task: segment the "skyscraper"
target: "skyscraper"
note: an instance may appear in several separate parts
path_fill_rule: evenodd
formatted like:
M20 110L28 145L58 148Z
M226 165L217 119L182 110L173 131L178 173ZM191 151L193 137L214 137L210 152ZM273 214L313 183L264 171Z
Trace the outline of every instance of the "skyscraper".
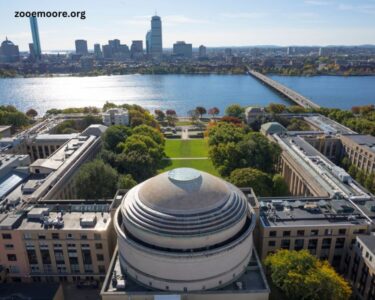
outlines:
M173 54L179 57L188 58L192 58L192 44L188 44L183 41L179 41L173 44Z
M85 40L75 40L76 55L77 54L86 55L88 54L88 50L87 41Z
M155 58L160 58L162 55L162 27L161 18L158 16L153 16L151 20L151 30L147 33L146 38L146 48L147 54L148 54Z
M143 41L141 40L133 40L131 46L131 56L132 58L137 57L139 57L143 55Z
M102 57L102 53L101 46L100 44L94 44L94 53L96 58L100 58Z
M41 46L40 42L38 26L37 19L36 17L30 17L30 23L32 34L33 44L34 50L34 54L36 59L41 59Z

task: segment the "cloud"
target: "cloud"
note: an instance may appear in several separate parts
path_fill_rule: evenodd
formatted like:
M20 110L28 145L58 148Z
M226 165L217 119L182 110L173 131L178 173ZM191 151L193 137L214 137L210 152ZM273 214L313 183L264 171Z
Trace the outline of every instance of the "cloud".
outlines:
M305 4L317 6L325 6L330 5L333 3L328 1L314 0L304 0Z
M222 13L221 16L226 18L241 19L256 19L265 17L269 14L266 13L258 12L238 12L234 13Z
M338 7L339 10L355 12L355 13L368 14L375 15L375 5L370 4L366 5L354 5L344 4L340 4Z

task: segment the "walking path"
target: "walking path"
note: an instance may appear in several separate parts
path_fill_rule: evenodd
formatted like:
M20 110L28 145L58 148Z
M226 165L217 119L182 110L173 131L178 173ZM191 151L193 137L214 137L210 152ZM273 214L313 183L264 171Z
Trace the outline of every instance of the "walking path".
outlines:
M163 160L205 160L209 158L207 157L175 157L171 158L167 157L169 158L163 158Z

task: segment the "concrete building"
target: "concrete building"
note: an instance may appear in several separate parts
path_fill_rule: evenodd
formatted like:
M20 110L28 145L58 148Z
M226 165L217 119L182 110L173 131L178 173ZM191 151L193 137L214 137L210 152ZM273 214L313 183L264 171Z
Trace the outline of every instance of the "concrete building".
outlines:
M250 124L259 118L266 115L266 114L263 107L247 107L245 110L245 115L246 121L249 125Z
M353 295L352 299L361 300L371 300L375 299L375 235L358 235L355 242L352 246L350 251L345 258L345 276L351 284L353 288Z
M204 45L200 45L199 48L199 55L198 53L199 58L203 58L207 57L207 49Z
M348 157L350 161L354 166L363 171L367 174L375 173L375 137L369 135L351 134L344 134L339 137L342 143L344 152L342 153Z
M102 58L103 56L102 50L101 49L101 45L96 43L95 45L94 43L94 54L96 58Z
M131 46L130 51L132 59L133 58L139 58L143 57L143 41L141 40L133 40Z
M9 137L11 136L11 132L12 126L10 125L6 125L4 126L0 126L0 136L1 138L5 137Z
M82 55L86 55L88 54L88 50L87 41L82 39L78 39L80 40L75 40L75 50L76 54Z
M20 59L19 50L18 46L13 44L14 43L7 39L1 43L0 50L0 62L3 63L11 63L18 62Z
M147 54L154 58L161 58L163 52L162 37L162 24L161 19L160 17L156 15L152 17L151 22L151 30L147 32L146 37L146 50Z
M33 48L33 52L32 54L30 50L31 57L32 56L36 59L40 60L41 58L42 53L38 27L37 18L35 17L30 17L30 24L32 35L33 42L32 44Z
M365 234L371 230L369 225L368 218L360 212L362 209L355 206L345 199L336 199L317 197L291 197L287 198L259 198L259 237L258 251L261 259L263 259L269 254L274 252L279 249L299 250L306 249L319 258L328 260L338 270L342 271L346 252L354 242L357 234Z
M178 57L185 58L192 58L192 44L188 44L183 41L179 41L173 44L173 54Z
M27 206L16 212L10 213L0 219L0 263L7 272L7 282L61 282L68 281L72 282L84 280L91 281L103 281L109 266L115 244L111 213L112 201L99 201L94 203L89 201L73 201L66 203L56 202Z
M256 216L245 195L238 189L232 185L207 173L187 168L180 168L156 176L140 184L128 191L114 217L114 225L118 239L118 251L113 260L101 293L103 300L126 299L168 299L174 295L175 299L268 299L269 290L253 247L253 232L256 221Z
M102 114L103 124L107 126L116 125L129 125L129 114L127 109L115 108L111 109L109 109L105 112Z
M36 202L40 200L59 199L76 199L75 175L82 164L94 158L101 147L101 136L107 127L100 125L91 125L77 137L71 139L64 144L46 159L39 159L33 162L30 166L31 177L24 185L22 189L22 199L27 202Z

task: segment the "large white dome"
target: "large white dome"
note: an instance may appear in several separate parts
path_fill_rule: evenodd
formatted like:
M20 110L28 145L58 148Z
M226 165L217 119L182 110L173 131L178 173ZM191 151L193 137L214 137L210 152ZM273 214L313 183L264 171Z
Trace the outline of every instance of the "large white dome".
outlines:
M241 275L250 258L252 249L252 231L255 225L255 218L245 196L238 188L223 180L207 173L188 168L180 168L156 176L134 187L126 194L118 211L115 224L119 239L120 260L126 272L139 282L163 290L196 290L217 287Z

